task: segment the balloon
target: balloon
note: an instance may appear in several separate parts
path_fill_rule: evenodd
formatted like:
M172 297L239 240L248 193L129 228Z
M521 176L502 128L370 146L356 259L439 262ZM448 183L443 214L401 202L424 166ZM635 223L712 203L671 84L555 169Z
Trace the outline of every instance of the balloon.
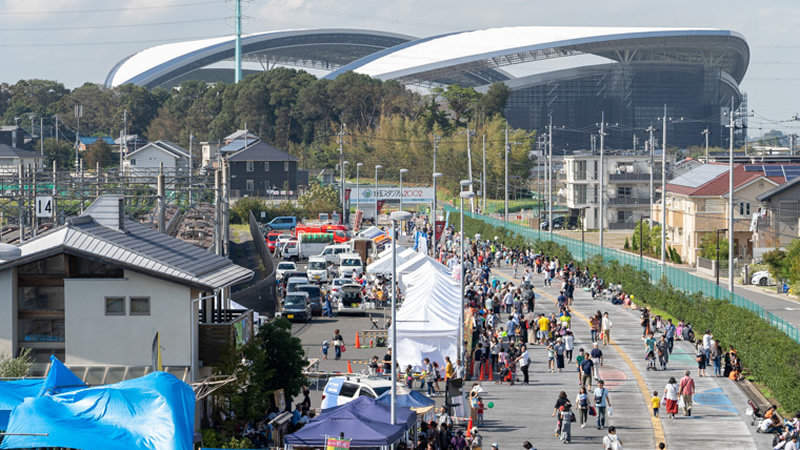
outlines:
M490 409L494 407L494 403L493 402L489 402L488 404L488 408L490 408Z

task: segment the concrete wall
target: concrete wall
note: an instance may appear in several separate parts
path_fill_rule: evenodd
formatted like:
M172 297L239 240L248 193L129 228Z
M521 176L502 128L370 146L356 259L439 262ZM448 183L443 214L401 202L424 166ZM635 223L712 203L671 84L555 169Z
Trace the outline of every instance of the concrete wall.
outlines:
M0 354L9 355L15 355L15 344L17 337L16 317L17 301L16 303L17 287L15 269L0 271Z
M152 361L151 345L156 331L160 331L163 365L168 366L188 366L190 359L190 288L126 270L124 279L65 279L65 307L66 365L150 365ZM118 316L105 316L105 296L126 296L126 314ZM150 296L150 316L130 316L129 296Z

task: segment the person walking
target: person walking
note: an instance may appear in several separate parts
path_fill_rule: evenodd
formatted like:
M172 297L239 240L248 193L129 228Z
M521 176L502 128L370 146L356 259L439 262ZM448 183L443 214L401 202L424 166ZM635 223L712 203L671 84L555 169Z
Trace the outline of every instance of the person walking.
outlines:
M674 418L678 411L678 403L679 387L674 377L670 377L666 385L664 390L664 394L663 398L665 403L665 409L670 418Z
M575 403L578 410L579 421L581 428L584 428L588 419L588 410L589 406L587 390L584 386L581 386L578 394L576 397Z
M593 363L593 377L595 380L599 379L599 369L603 364L603 352L598 347L598 342L593 342L593 348L590 352L590 356Z
M561 373L564 368L564 364L565 346L562 341L562 337L556 338L556 344L554 348L556 359L556 366L558 370L558 373Z
M597 429L602 429L605 425L607 408L612 407L608 391L604 386L603 380L598 380L598 387L594 390L593 394L594 405L597 411Z
M334 330L333 342L335 353L335 360L339 360L341 357L342 351L344 347L344 341L339 329Z
M604 450L621 450L623 442L622 441L617 434L614 426L610 426L608 430L608 434L603 438L603 446Z
M580 364L579 368L581 376L581 386L587 386L587 389L591 390L592 386L592 376L594 369L594 363L590 357L586 357Z
M521 354L516 358L515 362L519 362L520 366L523 376L523 384L529 384L529 366L531 362L529 353L528 353L526 345L522 344L520 347Z
M698 341L696 345L696 361L698 365L698 377L705 377L705 371L708 361L705 351L700 341Z
M573 417L573 413L571 409L571 405L568 403L561 407L560 416L561 420L560 439L563 444L569 443L571 440L571 424Z
M672 319L668 319L664 334L668 345L668 350L670 354L672 353L674 344L674 340L676 335L676 330L677 332L676 326L672 323Z
M666 370L666 367L669 360L669 346L664 334L662 334L659 340L656 344L656 348L660 365L662 370Z
M561 432L562 426L562 420L561 413L566 405L572 407L570 402L565 391L561 391L559 394L551 417L557 417L557 421L555 431L555 436L559 437Z
M602 339L603 345L606 346L610 343L610 334L613 324L609 317L608 312L604 312L601 324L601 329L603 338Z
M566 353L566 355L568 362L572 362L574 347L574 336L571 330L568 329L563 337Z
M683 411L685 416L691 416L693 397L695 390L695 381L691 378L689 370L685 370L685 376L680 380L679 389L680 398L683 402Z
M711 360L713 363L714 377L720 377L722 374L722 357L723 351L718 341L713 341L710 354Z

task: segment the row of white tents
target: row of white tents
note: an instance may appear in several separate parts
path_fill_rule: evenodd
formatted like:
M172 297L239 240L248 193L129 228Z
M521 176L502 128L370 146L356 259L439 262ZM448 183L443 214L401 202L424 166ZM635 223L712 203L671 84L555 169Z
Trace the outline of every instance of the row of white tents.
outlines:
M409 365L418 369L426 357L443 365L445 356L449 356L454 364L457 355L461 301L460 296L460 284L449 269L429 256L407 248L397 248L397 274L406 297L396 315L397 337L397 345L392 345L401 368ZM378 255L376 261L367 266L367 273L372 274L391 274L393 265L392 248L390 247Z

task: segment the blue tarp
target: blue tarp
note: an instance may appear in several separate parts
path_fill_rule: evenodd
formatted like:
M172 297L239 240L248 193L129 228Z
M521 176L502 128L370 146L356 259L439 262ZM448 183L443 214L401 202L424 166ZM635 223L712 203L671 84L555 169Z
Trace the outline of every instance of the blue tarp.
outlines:
M396 400L397 406L405 408L424 408L435 404L434 400L415 390L407 389L407 392L402 394L398 393ZM384 405L390 406L391 398L391 392L389 390L377 398L377 402Z
M79 378L59 360L52 354L50 360L51 364L46 377L44 383L38 396L43 396L46 394L55 394L86 387L86 384Z
M371 420L388 424L391 424L391 414L390 405L379 403L374 399L367 397L359 397L354 400L343 405L328 409L323 412L321 416L340 410L349 410L353 412L357 415L362 416ZM412 428L416 421L416 413L405 407L397 407L397 424L404 425L408 429Z
M28 398L11 413L7 433L47 433L49 436L6 436L0 448L61 447L88 450L141 449L192 450L195 397L191 387L166 372L154 372L144 377L104 386L78 389L73 391L33 398Z
M5 430L8 423L9 416L12 410L22 403L25 398L36 397L41 390L44 382L41 378L34 380L20 380L0 381L0 430Z

